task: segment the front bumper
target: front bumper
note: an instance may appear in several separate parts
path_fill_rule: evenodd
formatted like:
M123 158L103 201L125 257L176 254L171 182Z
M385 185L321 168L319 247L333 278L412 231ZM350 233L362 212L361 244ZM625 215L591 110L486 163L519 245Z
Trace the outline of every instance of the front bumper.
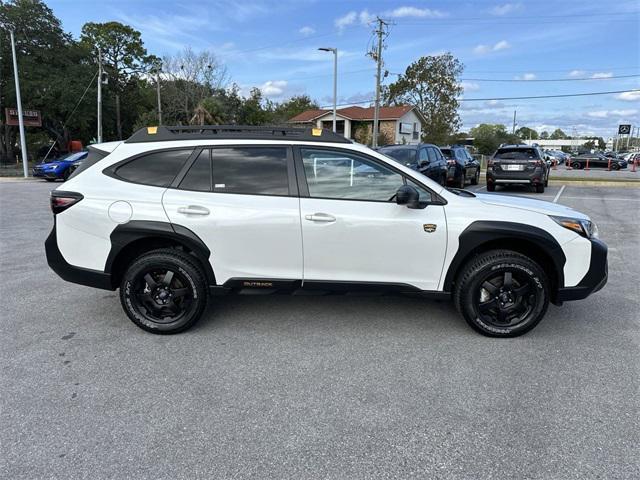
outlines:
M45 248L48 265L57 274L63 279L70 282L101 289L111 290L115 290L112 284L111 275L105 272L82 268L69 264L62 255L57 244L56 221L54 215L54 225L52 230L45 242Z
M33 177L46 178L51 178L56 179L61 177L56 173L58 172L50 171L46 171L42 169L38 169L34 168L32 171L32 175Z
M592 245L590 266L587 273L577 286L560 288L557 293L556 299L557 303L568 301L584 299L591 294L596 292L603 288L608 279L608 266L607 255L608 249L605 243L597 239L590 239Z

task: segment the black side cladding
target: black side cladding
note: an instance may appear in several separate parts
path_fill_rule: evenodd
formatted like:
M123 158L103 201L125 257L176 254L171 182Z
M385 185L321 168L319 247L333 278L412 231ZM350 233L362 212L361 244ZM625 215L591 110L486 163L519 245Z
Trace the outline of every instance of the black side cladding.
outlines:
M446 275L444 287L445 291L450 291L457 272L472 252L483 245L493 241L506 240L513 241L524 240L535 244L551 259L557 273L556 280L559 287L564 286L564 267L566 259L561 247L553 236L544 230L533 226L513 222L491 221L476 221L469 225L462 233L459 238L459 248L450 265Z

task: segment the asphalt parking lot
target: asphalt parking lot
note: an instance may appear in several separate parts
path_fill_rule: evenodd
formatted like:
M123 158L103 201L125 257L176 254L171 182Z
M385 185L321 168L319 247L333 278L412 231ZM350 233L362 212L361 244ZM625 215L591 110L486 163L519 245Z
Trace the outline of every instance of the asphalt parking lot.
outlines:
M9 479L56 478L279 478L437 478L640 479L640 187L585 187L552 185L542 196L518 188L499 192L560 202L591 214L609 248L609 283L602 291L585 300L551 308L539 327L521 338L502 340L485 338L471 331L449 303L402 297L219 297L204 320L183 335L161 337L142 332L123 315L116 292L96 290L63 282L47 266L42 244L52 225L47 196L53 186L44 182L0 183L1 350L0 477Z

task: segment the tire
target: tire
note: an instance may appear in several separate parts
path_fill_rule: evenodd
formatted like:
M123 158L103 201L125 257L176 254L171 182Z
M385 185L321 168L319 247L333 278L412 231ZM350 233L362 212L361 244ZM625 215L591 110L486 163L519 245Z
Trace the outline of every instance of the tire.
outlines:
M63 176L63 181L67 181L70 175L70 172L68 168L64 173Z
M495 190L495 184L491 183L487 183L487 187L486 187L488 192L494 192Z
M44 179L48 182L55 182L56 180L56 178L46 178Z
M621 168L620 167L618 164L612 164L611 167L612 170L617 171Z
M141 329L157 334L172 334L185 331L196 323L206 309L208 301L208 287L205 273L197 260L185 253L174 249L158 249L143 254L133 261L123 276L120 287L120 300L125 313Z
M475 176L471 179L471 185L477 185L479 184L480 174L480 170L478 169L477 168Z
M456 188L463 189L464 189L465 185L465 175L464 170L461 175L459 180L457 182Z
M544 193L545 189L545 184L537 184L536 183L535 188L536 193Z
M483 335L494 337L516 337L533 329L543 318L547 310L549 302L549 282L542 268L526 256L509 250L493 250L481 254L471 259L463 268L454 288L454 304L470 326Z
M581 164L577 162L575 162L572 164L572 168L575 169L581 169Z
M544 186L547 187L548 187L549 181L549 174L547 174L547 175L544 182Z

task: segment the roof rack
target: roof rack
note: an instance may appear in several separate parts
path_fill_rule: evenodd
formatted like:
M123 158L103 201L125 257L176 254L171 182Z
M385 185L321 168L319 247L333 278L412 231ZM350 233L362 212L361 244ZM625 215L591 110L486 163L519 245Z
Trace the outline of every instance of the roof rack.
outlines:
M170 126L148 127L140 129L127 139L124 143L139 143L165 141L217 139L249 139L253 140L276 139L313 142L348 143L352 143L352 141L339 134L326 129L316 128L305 128L285 126L253 126L231 125L204 125L202 126Z

